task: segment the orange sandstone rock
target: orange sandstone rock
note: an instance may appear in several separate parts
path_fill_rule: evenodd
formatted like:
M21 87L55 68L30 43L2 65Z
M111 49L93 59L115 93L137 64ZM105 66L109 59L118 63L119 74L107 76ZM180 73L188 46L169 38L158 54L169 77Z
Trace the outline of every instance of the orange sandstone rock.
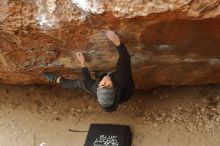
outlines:
M114 70L118 57L115 47L109 42L105 36L105 30L111 29L118 33L123 41L127 46L132 58L132 65L134 78L137 89L147 89L159 86L169 86L200 85L220 82L220 22L219 16L220 10L220 0L207 1L185 0L169 0L165 1L159 0L110 0L112 1L104 0L30 0L26 1L18 0L0 0L0 82L4 83L17 84L47 83L42 76L43 71L52 71L62 75L68 78L73 78L80 77L80 72L79 63L75 56L76 51L82 51L86 54L88 62L88 66L91 71L107 71Z

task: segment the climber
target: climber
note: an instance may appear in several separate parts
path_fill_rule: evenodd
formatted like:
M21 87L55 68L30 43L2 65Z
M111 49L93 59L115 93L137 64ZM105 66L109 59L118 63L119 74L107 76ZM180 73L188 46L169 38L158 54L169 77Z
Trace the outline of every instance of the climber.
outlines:
M119 54L119 58L117 64L116 71L112 73L107 73L97 74L97 75L96 79L92 79L89 71L85 64L85 58L82 52L80 52L76 53L76 58L80 61L83 80L77 79L72 79L74 80L64 78L56 75L52 73L46 72L44 74L45 79L49 81L61 84L63 88L76 89L81 89L90 94L96 97L98 101L105 111L110 112L115 111L117 108L119 103L121 103L127 101L133 94L135 87L133 79L132 80L131 62L129 53L125 45L121 42L119 37L112 31L108 30L106 33L107 38L117 47L117 50Z

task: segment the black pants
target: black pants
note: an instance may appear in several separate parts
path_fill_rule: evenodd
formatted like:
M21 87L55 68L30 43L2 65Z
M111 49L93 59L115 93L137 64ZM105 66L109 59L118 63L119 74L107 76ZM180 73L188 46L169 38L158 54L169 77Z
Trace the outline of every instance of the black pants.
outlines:
M90 95L94 95L95 96L92 90L91 92L90 90L86 88L85 84L82 80L76 79L73 80L69 79L61 79L60 85L61 84L63 88L70 89L79 89L84 91L90 94Z

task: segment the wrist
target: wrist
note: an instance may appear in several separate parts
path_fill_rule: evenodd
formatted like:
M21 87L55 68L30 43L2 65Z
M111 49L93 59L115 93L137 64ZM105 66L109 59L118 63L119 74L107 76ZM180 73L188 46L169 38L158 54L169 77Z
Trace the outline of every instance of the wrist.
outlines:
M115 43L114 41L114 45L118 47L119 45L120 47L121 42L120 41L116 41Z
M81 67L83 67L81 68L86 67L85 64L85 62L81 62Z

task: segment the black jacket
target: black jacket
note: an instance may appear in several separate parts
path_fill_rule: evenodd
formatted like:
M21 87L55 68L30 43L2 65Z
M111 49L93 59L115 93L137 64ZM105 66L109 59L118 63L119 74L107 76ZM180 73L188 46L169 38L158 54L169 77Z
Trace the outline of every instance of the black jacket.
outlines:
M117 64L116 71L110 74L111 80L112 78L113 86L115 87L116 91L116 97L113 105L109 107L105 108L104 108L107 112L111 112L116 110L119 103L125 102L126 101L132 96L135 89L135 87L134 82L132 78L131 63L131 59L128 51L126 47L122 42L117 48L119 54L119 58ZM93 95L97 97L97 90L98 84L101 80L107 73L105 73L98 77L96 80L92 79L89 71L87 67L83 67L82 70L83 80L85 85L87 89L91 91Z

